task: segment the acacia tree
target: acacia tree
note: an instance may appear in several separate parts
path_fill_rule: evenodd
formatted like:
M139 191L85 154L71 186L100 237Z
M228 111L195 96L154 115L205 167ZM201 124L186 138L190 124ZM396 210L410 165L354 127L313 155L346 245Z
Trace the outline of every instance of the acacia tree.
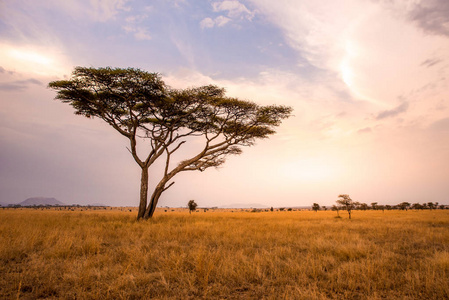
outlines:
M197 204L194 200L190 200L188 203L189 213L192 213L190 212L195 211L198 205Z
M408 208L412 205L408 202L400 202L402 203L398 204L398 206L401 210L405 210L408 211Z
M317 203L313 203L312 207L312 211L313 209L316 213L319 209L320 211L320 205Z
M225 96L225 89L211 85L180 90L168 87L157 73L149 73L138 69L104 68L92 68L76 67L70 79L50 82L49 87L57 91L56 99L73 106L76 114L91 118L95 117L100 118L129 140L130 146L129 151L141 169L140 201L137 219L146 219L152 217L162 193L173 185L172 177L183 171L203 171L208 168L222 165L228 155L242 153L241 146L253 146L256 140L266 138L275 133L274 128L280 125L281 121L291 115L292 107L272 105L268 106L260 106L255 103ZM158 160L163 160L164 169L161 179L155 180L155 187L148 202L149 170ZM202 144L197 153L189 155L173 166L173 156L187 143ZM142 143L149 145L150 151L144 156L137 151L137 145Z
M338 200L336 202L341 205L347 210L349 215L349 219L351 219L351 213L355 206L353 200L346 194L342 194L338 196Z
M340 207L336 205L333 205L331 209L337 212L337 217L340 217L339 214Z
M368 208L368 204L364 203L361 203L359 207L361 208L359 209L366 211Z

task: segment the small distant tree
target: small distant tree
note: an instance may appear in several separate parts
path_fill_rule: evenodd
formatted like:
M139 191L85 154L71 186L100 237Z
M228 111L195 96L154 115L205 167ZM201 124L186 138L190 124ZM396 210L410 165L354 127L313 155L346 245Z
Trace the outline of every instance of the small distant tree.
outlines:
M378 205L377 208L378 210L382 210L383 213L385 209L385 206L383 205Z
M432 202L428 202L427 205L430 210L435 209L435 204Z
M385 205L385 207L387 210L391 210L392 208L392 206L390 205Z
M411 208L417 210L422 210L423 208L423 206L419 203L416 203L412 204Z
M371 206L373 210L377 210L378 208L378 202L374 202L370 204L372 205Z
M401 210L406 210L406 211L410 208L411 204L408 202L402 202L398 205Z
M270 211L273 212L274 210L273 206L272 208L271 206Z
M316 203L313 203L312 207L312 211L313 209L316 213L319 209L320 211L320 205Z
M366 211L368 208L368 204L364 203L361 203L360 205L360 209Z
M333 205L332 208L332 210L337 212L337 217L340 217L339 214L340 207L336 205Z
M188 203L189 213L192 213L190 212L195 211L198 205L197 204L194 200L190 200Z
M322 208L326 211L327 211L327 207L326 206L322 206Z
M353 201L348 194L342 194L338 196L338 200L336 202L342 206L343 206L344 209L346 209L349 215L349 219L351 219L351 215L352 211L354 208L354 203Z

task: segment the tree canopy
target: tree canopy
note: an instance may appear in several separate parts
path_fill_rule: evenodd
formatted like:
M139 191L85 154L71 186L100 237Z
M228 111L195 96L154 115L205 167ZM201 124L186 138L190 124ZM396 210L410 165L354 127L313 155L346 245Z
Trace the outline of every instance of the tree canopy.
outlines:
M240 154L243 146L252 146L257 139L264 139L275 133L275 127L279 126L282 120L289 117L292 111L291 107L275 105L261 106L252 102L225 96L225 89L212 85L183 89L175 89L166 85L158 73L151 73L132 68L94 68L76 67L70 79L50 82L49 87L57 91L56 99L69 104L75 109L75 113L90 118L96 117L103 120L130 141L130 151L135 161L142 168L140 200L138 218L148 218L152 216L162 193L175 183L170 180L179 172L196 170L203 171L211 167L218 167L224 163L228 155ZM171 161L172 155L193 138L201 140L202 146L198 153L187 157L173 167ZM159 158L165 161L163 176L158 182L148 204L148 170ZM149 143L150 152L143 156L137 153L137 142Z

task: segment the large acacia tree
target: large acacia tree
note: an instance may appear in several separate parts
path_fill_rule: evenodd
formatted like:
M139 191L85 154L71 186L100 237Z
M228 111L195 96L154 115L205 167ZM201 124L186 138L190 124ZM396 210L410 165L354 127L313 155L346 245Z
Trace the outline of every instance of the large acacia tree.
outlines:
M151 73L131 68L92 68L76 67L70 79L50 82L49 87L57 91L56 99L73 106L76 114L91 118L95 117L100 118L129 140L130 146L129 150L141 170L140 204L137 219L146 219L152 217L162 193L173 185L172 178L177 174L184 171L204 170L210 167L217 167L225 162L226 156L241 153L241 146L252 146L256 139L263 139L275 133L274 128L280 125L282 120L289 117L292 111L290 107L273 105L269 106L260 106L254 103L226 96L223 88L212 85L186 89L174 89L167 86L158 73ZM163 160L164 169L161 177L154 182L154 188L148 202L149 170L158 160ZM201 140L201 146L197 152L182 159L172 166L173 154L182 152L183 145L194 140L196 144ZM136 150L138 143L146 143L150 150L144 156Z

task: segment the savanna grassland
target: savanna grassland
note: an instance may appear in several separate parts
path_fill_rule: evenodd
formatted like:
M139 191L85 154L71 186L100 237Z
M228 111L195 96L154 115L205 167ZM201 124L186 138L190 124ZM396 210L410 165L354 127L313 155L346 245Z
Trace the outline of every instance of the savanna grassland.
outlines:
M159 211L151 221L137 221L135 212L113 210L103 211L67 211L20 209L0 209L0 299L62 298L67 299L340 299L449 299L449 210L401 211L354 211L352 220L347 219L347 214L340 212L341 218L336 218L336 212L324 211L262 212L258 213L221 211L196 212L190 215L187 211Z

